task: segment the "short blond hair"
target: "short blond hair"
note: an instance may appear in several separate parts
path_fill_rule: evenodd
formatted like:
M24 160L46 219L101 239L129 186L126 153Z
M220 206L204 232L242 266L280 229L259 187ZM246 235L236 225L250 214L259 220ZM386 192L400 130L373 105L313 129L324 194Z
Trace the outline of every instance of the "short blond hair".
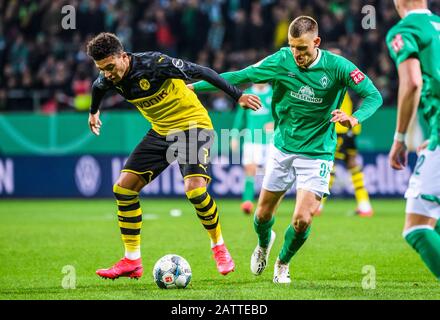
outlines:
M317 36L318 32L318 24L315 19L309 16L299 16L293 20L289 27L289 35L294 38L297 38L302 36L303 34L311 32L315 33Z

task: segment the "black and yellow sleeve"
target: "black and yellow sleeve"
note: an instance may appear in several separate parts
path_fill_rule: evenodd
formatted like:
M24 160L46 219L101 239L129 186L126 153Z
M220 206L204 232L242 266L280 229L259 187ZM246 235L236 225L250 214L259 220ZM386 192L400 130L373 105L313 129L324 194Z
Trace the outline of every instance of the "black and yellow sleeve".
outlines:
M187 81L194 80L205 80L223 91L233 98L237 102L243 93L240 89L232 85L222 78L218 73L211 69L203 66L180 59L170 57L161 53L155 60L155 65L154 67L156 76L166 78L175 78Z

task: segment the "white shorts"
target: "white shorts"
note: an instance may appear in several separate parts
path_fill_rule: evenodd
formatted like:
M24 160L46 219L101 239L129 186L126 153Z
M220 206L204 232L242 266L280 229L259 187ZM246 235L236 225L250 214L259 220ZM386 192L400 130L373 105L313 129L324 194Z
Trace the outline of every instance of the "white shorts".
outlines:
M269 144L257 144L247 142L243 144L243 155L242 164L244 165L253 164L260 165L260 166L265 164L267 156L268 148Z
M280 191L288 191L294 183L297 190L302 189L313 192L322 198L329 195L329 187L330 173L333 166L333 162L328 160L314 159L296 154L288 154L280 151L271 143L268 159L265 170L265 174L262 186L266 190L275 192Z
M413 213L423 215L431 218L440 219L440 204L433 201L422 199L422 195L431 195L440 198L440 148L439 146L433 151L425 149L420 153L413 173L410 179L408 188L405 194L405 198L407 199L406 209L406 213Z

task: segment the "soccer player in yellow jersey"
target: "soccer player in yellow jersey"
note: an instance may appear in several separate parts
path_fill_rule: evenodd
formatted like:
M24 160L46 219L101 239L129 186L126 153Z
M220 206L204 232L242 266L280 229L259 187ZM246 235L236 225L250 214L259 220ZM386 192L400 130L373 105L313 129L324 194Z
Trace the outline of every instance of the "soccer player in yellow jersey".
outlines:
M100 277L114 279L120 277L138 278L142 276L143 270L141 258L140 239L142 220L142 213L139 201L139 191L154 179L176 159L184 179L184 188L188 199L194 205L197 215L211 238L211 246L218 270L223 276L234 270L235 265L223 241L216 203L207 191L207 185L210 180L209 169L210 146L213 142L213 127L207 111L193 92L186 87L184 80L202 79L208 81L228 94L242 106L255 110L261 107L258 96L245 94L237 88L229 84L211 69L178 59L172 58L158 52L129 53L124 51L122 44L116 36L110 33L100 33L87 44L87 52L93 59L100 74L93 84L92 93L92 102L88 121L91 131L98 136L102 125L100 118L99 105L105 93L110 90L115 90L135 106L152 125L151 129L130 155L113 189L118 208L117 212L122 239L125 247L125 257L108 269L100 269L96 272Z

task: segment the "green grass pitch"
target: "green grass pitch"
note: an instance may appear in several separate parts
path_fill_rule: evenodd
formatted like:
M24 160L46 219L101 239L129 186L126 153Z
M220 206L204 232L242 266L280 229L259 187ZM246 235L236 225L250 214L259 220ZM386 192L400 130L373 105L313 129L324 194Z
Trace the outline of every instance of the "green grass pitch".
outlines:
M225 241L236 263L236 271L226 276L217 273L211 254L208 237L196 216L189 202L185 200L143 198L141 202L144 214L142 234L142 252L144 267L144 275L139 281L123 278L113 281L100 279L94 274L97 268L107 267L121 258L123 253L113 200L0 200L0 299L147 299L151 300L208 299L216 300L223 299L280 299L284 300L309 299L440 299L440 292L438 283L412 249L406 244L401 235L404 218L404 200L373 200L376 215L371 218L363 218L347 215L354 206L354 200L330 200L323 215L314 219L311 236L291 262L292 285L286 286L272 284L273 264L281 247L285 229L290 221L294 203L293 199L285 199L279 209L274 227L277 237L266 271L259 277L251 275L249 267L250 256L256 244L256 235L253 230L252 217L240 213L238 200L217 200ZM193 277L189 287L182 290L160 290L152 280L152 268L157 259L168 253L176 253L186 258L192 267ZM376 283L375 289L363 289L364 266L374 266ZM63 273L63 266L74 266L76 278L75 289L63 289L63 278L74 273ZM169 211L176 208L181 209L183 213L180 217L172 217Z

